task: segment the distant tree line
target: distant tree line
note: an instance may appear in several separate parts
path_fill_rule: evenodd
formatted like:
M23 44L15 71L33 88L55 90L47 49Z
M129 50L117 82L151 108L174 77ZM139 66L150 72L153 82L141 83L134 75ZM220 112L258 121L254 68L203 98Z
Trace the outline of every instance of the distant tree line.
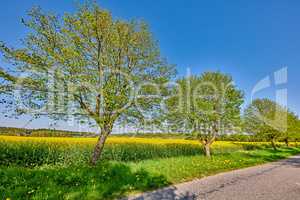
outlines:
M83 132L67 131L63 130L45 129L30 129L22 128L4 127L0 127L0 135L15 136L23 136L42 137L96 137L96 134L91 132Z

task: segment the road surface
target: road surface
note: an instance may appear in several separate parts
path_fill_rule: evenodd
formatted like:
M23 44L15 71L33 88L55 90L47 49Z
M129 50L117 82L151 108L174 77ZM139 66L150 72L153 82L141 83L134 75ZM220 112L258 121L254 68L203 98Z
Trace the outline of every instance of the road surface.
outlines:
M220 174L201 179L197 179L192 181L168 187L152 192L142 194L126 198L128 200L195 200L193 199L202 200L300 200L300 155L298 155L285 160L248 168Z

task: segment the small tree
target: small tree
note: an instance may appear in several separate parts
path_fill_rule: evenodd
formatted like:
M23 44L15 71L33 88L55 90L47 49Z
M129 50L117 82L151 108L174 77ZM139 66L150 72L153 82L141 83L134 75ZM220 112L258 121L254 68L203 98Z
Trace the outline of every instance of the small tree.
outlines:
M172 97L167 100L167 119L170 124L175 124L175 127L179 125L179 126L183 127L200 140L204 148L205 154L207 157L211 157L211 146L218 134L220 134L222 130L229 130L238 125L240 121L240 107L243 102L243 95L241 91L236 88L230 76L217 72L206 72L199 76L193 76L181 79L177 81L178 87L174 89Z
M268 99L256 99L246 108L244 116L245 118L245 129L247 132L255 134L258 137L262 137L270 141L274 150L277 150L276 144L276 140L284 135L287 130L287 110L273 101Z
M300 130L298 126L298 117L292 112L288 110L287 113L287 131L285 131L283 135L283 139L287 147L289 146L290 139L291 140L292 140L298 137L298 134L300 134Z
M293 141L295 142L295 146L298 146L298 142L300 141L300 121L297 116L293 113L290 113L288 120L288 130L286 134L285 135L285 141L290 142L288 141ZM288 146L288 143L287 144Z
M298 118L296 128L294 133L293 133L291 137L295 143L295 146L298 147L299 143L298 143L300 140L300 121Z
M23 20L23 24L29 29L29 33L22 43L22 48L10 48L4 42L0 42L0 52L7 61L11 63L9 68L15 73L10 73L0 68L0 76L6 80L1 87L6 89L6 94L11 94L14 89L21 90L21 97L25 97L26 107L35 108L47 108L40 112L30 113L39 116L45 114L59 120L71 115L79 119L86 118L93 120L101 131L90 162L94 165L100 156L108 135L112 132L115 123L119 120L127 118L142 118L145 113L149 116L152 112L147 112L154 104L158 104L159 100L144 98L147 92L153 93L154 87L144 86L148 83L159 87L174 75L174 68L166 63L161 57L157 46L146 24L140 21L125 21L113 18L109 12L100 8L95 3L90 6L82 5L75 14L65 14L62 18L42 12L39 8L32 9L29 13L29 20ZM24 114L28 109L17 109ZM137 98L142 93L143 97Z

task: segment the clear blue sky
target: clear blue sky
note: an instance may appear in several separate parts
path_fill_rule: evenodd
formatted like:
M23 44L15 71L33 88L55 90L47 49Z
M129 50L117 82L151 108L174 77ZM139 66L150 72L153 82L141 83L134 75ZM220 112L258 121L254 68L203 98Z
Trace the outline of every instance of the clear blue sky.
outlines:
M245 93L247 104L249 101L251 90L259 80L283 67L288 67L288 83L277 87L281 88L288 87L288 107L300 115L300 94L299 90L300 84L300 1L296 0L253 0L249 1L239 0L209 0L205 1L197 0L176 1L172 0L155 1L147 0L101 0L99 5L110 10L115 17L129 19L135 18L144 20L148 22L154 35L159 42L163 54L170 63L176 64L180 76L184 76L188 67L194 75L209 70L219 70L232 75L236 83ZM39 5L44 9L61 14L74 11L76 1L47 0L11 0L1 2L0 23L0 39L12 45L19 45L18 39L22 38L26 32L19 20L26 15L26 11L35 5ZM0 120L1 126L22 126L25 122L21 120L4 119L1 115ZM275 87L271 87L258 93L255 97L264 97L275 98ZM47 119L39 122L33 122L29 126L36 127L47 126Z

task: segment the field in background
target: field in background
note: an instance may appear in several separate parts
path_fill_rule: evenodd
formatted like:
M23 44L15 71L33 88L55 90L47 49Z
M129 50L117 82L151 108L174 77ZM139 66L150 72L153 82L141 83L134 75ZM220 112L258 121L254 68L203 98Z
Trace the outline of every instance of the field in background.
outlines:
M0 135L7 136L15 136L38 137L64 137L83 138L98 137L98 135L94 133L88 132L79 132L59 130L49 129L30 129L20 128L4 127L0 127ZM133 132L131 133L114 133L110 136L117 137L127 137L148 138L152 138L179 139L191 139L192 137L190 134L186 133L145 133L141 132L139 133ZM238 133L234 134L227 135L227 134L217 136L217 140L222 141L233 141L254 142L260 142L265 141L265 138L260 138L256 136L242 134Z

